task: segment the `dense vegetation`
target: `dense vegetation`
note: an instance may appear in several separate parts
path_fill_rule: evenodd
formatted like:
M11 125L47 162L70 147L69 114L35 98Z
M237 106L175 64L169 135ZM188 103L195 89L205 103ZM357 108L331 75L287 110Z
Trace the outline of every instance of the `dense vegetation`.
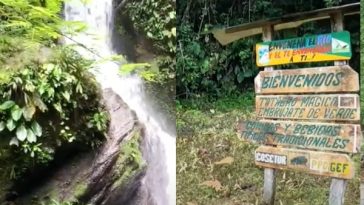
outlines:
M364 49L360 49L360 89L360 93L361 99L360 97L361 107L361 124L364 124L364 111L363 113L364 107ZM360 26L360 45L364 45L364 26ZM364 21L364 12L361 12L360 15L360 20L361 24L359 25L363 25ZM360 0L361 8L364 6L364 0ZM363 159L364 161L364 156ZM364 167L364 162L363 165Z
M213 1L201 0L197 1L187 0L181 0L177 2L177 23L178 27L177 58L177 65L176 69L177 81L177 96L181 99L202 95L206 95L210 97L236 95L252 88L253 79L258 72L255 61L254 46L257 42L261 42L261 35L259 35L233 42L225 46L221 46L208 31L216 27L218 28L251 22L258 20L281 16L285 14L318 9L329 6L356 2L354 1L331 0L319 1L288 1L250 0L226 1L221 0ZM326 33L330 32L330 25L329 20L324 20L315 22L307 23L296 29L285 30L284 32L277 32L274 38L280 39L312 34ZM359 41L359 22L347 19L345 29L350 31L354 50L357 53ZM354 57L350 63L353 68L358 70L358 57ZM301 64L300 66L310 66Z
M153 53L157 55L157 58L153 59L153 62L149 62L155 75L153 80L163 83L174 80L175 76L176 35L176 8L175 1L169 0L145 0L141 1L137 0L123 1L119 1L119 7L117 7L117 12L124 14L130 19L137 33L152 42Z
M88 71L93 62L84 59L70 47L64 46L59 43L64 36L82 29L83 25L66 22L61 19L60 14L62 7L62 0L0 0L0 134L0 164L1 179L16 179L27 171L42 164L47 164L53 159L58 147L72 143L81 143L82 145L97 146L103 138L107 123L107 116L99 104L100 96L99 89L93 77ZM0 188L6 188L5 184Z
M176 0L114 0L116 10L115 23L116 34L114 45L116 48L120 47L119 52L125 55L130 62L130 64L120 66L122 71L128 71L133 70L138 72L140 76L144 78L146 83L146 91L149 95L150 100L157 110L164 114L170 123L167 129L173 130L175 118L175 92L176 88L175 83L176 75L176 41L177 37L176 28Z

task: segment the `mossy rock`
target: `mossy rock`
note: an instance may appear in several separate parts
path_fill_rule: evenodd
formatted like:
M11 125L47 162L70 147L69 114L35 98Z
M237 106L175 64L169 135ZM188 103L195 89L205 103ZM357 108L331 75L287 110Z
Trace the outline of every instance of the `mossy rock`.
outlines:
M112 90L104 90L104 103L110 115L110 125L107 140L96 150L74 154L73 158L65 161L60 161L61 166L51 170L46 170L43 172L51 172L50 176L46 176L40 181L36 181L29 185L25 193L21 193L15 202L20 205L57 204L120 204L119 199L124 197L129 199L131 195L123 196L126 193L133 193L138 190L141 183L139 181L144 177L145 166L141 150L142 130L138 123L135 115L120 98ZM130 184L137 184L131 187L134 191L128 191Z

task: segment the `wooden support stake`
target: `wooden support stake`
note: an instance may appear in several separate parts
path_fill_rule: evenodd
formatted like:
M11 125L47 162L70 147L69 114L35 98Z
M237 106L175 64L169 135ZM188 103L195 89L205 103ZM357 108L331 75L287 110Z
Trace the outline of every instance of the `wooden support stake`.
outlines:
M276 186L276 170L271 168L265 168L264 171L264 187L263 198L263 202L267 205L274 205Z
M360 205L364 205L364 182L362 181L361 180L360 189Z
M344 199L347 182L347 180L333 178L331 182L330 188L329 205L343 205L344 203ZM336 12L338 13L333 13L331 16L331 28L333 32L341 31L344 29L343 20L343 16L341 12ZM346 61L336 61L335 60L334 65L343 65L347 64Z
M274 205L275 198L276 182L276 170L271 168L265 168L264 171L264 181L263 200L264 204L269 205ZM267 26L263 27L263 41L270 41L272 40L273 32L273 28L272 24ZM264 70L267 71L273 71L273 67L265 67Z
M344 29L343 16L341 12L336 12L338 13L333 13L331 16L331 28L333 32L337 32L345 30ZM345 61L334 61L334 65L345 65L348 63Z
M347 182L347 180L333 178L331 182L330 188L329 205L343 205L344 203L344 198Z

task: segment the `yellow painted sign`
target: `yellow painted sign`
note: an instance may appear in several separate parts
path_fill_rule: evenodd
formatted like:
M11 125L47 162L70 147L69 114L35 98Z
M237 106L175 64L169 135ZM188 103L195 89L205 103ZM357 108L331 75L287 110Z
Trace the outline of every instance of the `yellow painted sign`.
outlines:
M313 68L285 70L263 71L259 72L255 79L255 92L258 94L276 94L299 93L327 93L350 92L359 92L359 80L358 73L349 66L347 65L338 66L318 67Z
M352 179L354 175L355 168L350 158L345 154L332 153L324 152L303 150L283 148L278 148L266 146L260 146L255 152L255 161L256 165L264 167L280 169L289 169L293 170L304 171L312 174L347 179Z
M329 123L306 122L292 121L264 120L258 121L244 121L239 123L238 128L238 135L242 140L261 144L271 145L294 148L300 148L327 151L334 151L351 153L355 153L359 152L361 143L361 130L360 125L353 124Z
M310 36L266 42L256 44L256 58L257 66L266 66L288 64L292 63L315 62L324 61L347 60L351 59L351 52L350 33L346 31L340 32Z

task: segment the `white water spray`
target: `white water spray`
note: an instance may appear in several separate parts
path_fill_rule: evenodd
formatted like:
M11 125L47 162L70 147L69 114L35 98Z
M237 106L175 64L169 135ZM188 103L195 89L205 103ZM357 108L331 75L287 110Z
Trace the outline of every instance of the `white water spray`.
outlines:
M146 145L144 148L144 157L148 164L148 168L143 181L154 202L158 205L172 205L176 203L176 171L175 167L176 159L176 133L171 134L162 129L160 121L153 112L152 108L144 91L143 81L137 75L125 76L118 75L119 66L112 62L106 62L98 65L93 71L96 78L103 88L110 88L122 98L128 105L131 109L135 111L139 120L145 127L145 135ZM112 47L111 36L111 31L113 26L112 5L112 0L94 0L86 4L81 3L80 0L75 0L71 1L67 1L65 5L65 19L69 21L79 21L83 22L87 25L88 29L76 36L72 36L72 40L66 38L66 44L80 43L93 51L80 48L79 51L83 56L97 60L108 57L114 54Z

